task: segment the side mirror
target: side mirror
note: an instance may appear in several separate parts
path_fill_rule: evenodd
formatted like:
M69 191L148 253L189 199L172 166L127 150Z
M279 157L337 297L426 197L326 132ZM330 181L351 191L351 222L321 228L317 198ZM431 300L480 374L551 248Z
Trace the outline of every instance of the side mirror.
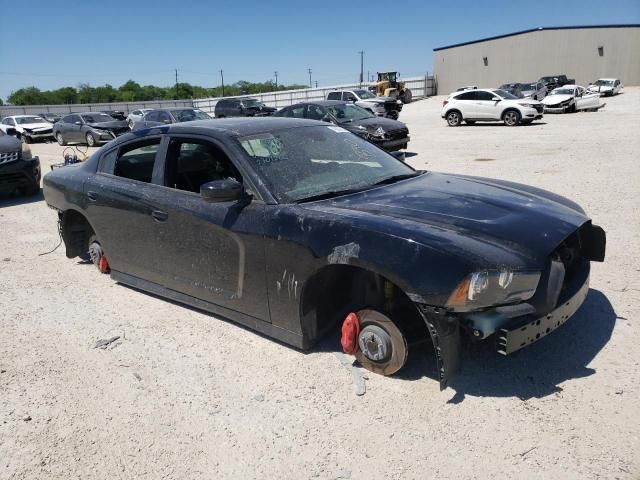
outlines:
M332 123L332 121L329 115L326 115L321 118L321 121L325 122Z
M498 102L502 100L500 97L495 96L495 97L492 98L492 101Z
M16 136L17 136L18 133L16 129L12 127L7 127L9 128L6 128L5 132L7 135Z
M82 122L78 121L75 121L74 124L77 125L82 125Z
M242 184L233 179L225 179L223 180L215 180L201 185L200 190L201 197L206 201L211 202L225 202L239 200L242 196L244 192Z
M164 119L163 122L165 124L171 124L171 120L169 119Z

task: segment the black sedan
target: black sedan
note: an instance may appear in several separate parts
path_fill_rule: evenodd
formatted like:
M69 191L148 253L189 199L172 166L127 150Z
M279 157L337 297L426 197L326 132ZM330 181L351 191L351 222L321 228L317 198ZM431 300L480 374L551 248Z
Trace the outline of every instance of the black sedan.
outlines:
M327 100L307 103L301 103L283 108L272 116L292 118L303 118L328 122L335 124L365 139L386 151L395 151L406 148L410 140L407 126L399 121L374 115L363 108L348 102Z
M61 115L60 115L56 113L46 112L48 113L42 113L36 114L45 120L51 123L55 123L59 121L61 119Z
M134 130L147 128L151 127L171 124L197 120L206 120L212 118L205 112L196 108L174 107L175 108L159 109L155 109L145 113L143 119L135 123L133 128Z
M85 143L91 147L108 142L120 135L130 131L127 122L122 120L116 120L106 113L98 112L86 112L67 115L54 124L53 129L53 133L59 145L65 145L70 142L79 143Z
M133 132L114 140L78 167L60 167L43 178L46 203L58 211L67 257L90 256L99 269L121 283L220 315L304 350L329 333L368 370L389 375L401 369L415 343L430 337L435 347L441 385L444 389L458 367L463 333L475 341L496 335L498 352L508 354L545 337L573 315L588 293L590 261L604 261L605 235L577 204L561 196L532 187L504 181L415 170L370 143L335 126L316 121L278 118L246 118L189 122Z

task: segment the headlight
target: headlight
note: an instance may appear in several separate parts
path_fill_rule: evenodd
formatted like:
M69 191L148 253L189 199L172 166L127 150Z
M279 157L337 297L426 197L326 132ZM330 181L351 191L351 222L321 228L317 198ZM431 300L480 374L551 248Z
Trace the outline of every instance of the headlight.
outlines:
M465 278L452 293L447 301L446 306L458 311L467 311L485 307L520 302L530 299L535 293L540 277L540 272L518 272L505 269L501 270L491 270L475 272Z
M536 107L536 104L526 103L520 103L518 104L525 107L534 108Z
M385 108L384 104L375 104L374 107L375 109L380 110L384 110Z
M25 143L23 141L22 146L21 155L23 160L31 160L32 158L32 153L29 146Z
M370 135L375 138L383 139L386 137L386 133L382 127L378 127L376 130L369 132Z

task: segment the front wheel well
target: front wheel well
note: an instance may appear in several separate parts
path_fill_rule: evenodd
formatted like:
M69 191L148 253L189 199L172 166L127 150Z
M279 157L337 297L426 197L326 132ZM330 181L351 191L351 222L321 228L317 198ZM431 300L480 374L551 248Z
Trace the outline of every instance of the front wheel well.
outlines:
M84 215L75 210L67 210L59 214L60 227L60 231L65 244L67 257L72 258L84 255L88 250L88 243L90 238L95 232Z
M414 339L429 339L429 332L416 306L401 288L380 274L363 268L350 265L329 265L317 272L306 284L302 294L301 313L303 335L312 343L318 340L343 321L348 313L367 308L378 310L389 316L410 342Z
M501 115L501 119L504 119L505 116L508 112L513 111L517 112L520 115L522 115L520 111L517 108L513 107L508 107L503 111Z

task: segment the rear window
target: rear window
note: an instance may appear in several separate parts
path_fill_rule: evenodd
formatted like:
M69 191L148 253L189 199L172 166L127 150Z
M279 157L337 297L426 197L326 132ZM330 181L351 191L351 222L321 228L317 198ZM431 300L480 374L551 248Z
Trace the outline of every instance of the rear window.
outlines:
M113 174L120 177L147 183L151 183L156 154L160 144L160 139L156 139L140 144L129 145L120 149L116 158L113 170Z
M341 100L341 93L339 92L330 92L327 98L329 100Z

